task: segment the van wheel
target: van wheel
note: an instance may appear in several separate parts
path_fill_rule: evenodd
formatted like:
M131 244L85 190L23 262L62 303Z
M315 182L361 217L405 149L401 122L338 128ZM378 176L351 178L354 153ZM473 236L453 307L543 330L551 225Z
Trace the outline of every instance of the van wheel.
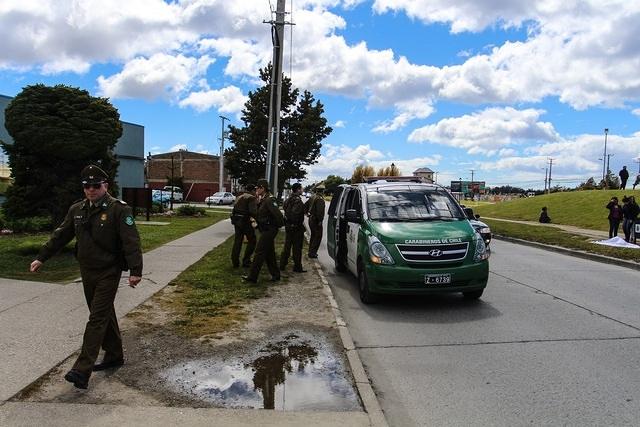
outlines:
M359 294L360 298L363 303L368 304L376 303L378 300L378 296L374 293L370 292L369 287L367 275L365 269L359 264L358 272L358 276Z
M474 300L479 299L482 295L484 290L482 289L483 290L471 291L467 292L463 292L463 295L465 299L470 300Z

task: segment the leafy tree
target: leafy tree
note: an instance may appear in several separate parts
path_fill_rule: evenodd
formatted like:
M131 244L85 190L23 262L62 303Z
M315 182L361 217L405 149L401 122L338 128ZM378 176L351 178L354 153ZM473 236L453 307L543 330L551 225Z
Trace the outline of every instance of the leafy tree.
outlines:
M358 165L355 169L350 180L353 184L357 183L361 183L365 182L365 177L374 176L375 172L373 166L367 165Z
M5 127L14 140L13 145L2 142L2 147L8 155L14 185L7 190L7 199L3 208L8 219L16 219L38 216L50 216L53 224L60 223L70 204L83 196L79 173L89 163L98 164L113 180L118 166L112 151L122 133L118 112L106 98L93 97L85 90L64 85L48 86L38 84L25 87L11 102L5 111ZM111 191L116 190L111 181Z
M593 190L598 188L598 186L595 181L594 177L590 177L586 182L580 184L578 187L579 190Z
M401 172L400 171L394 163L391 164L391 165L385 168L380 168L378 172L377 176L401 176Z
M492 188L491 191L495 194L524 194L525 190L519 187L515 187L507 185L503 185L505 186L497 186Z
M339 185L347 183L345 182L347 181L343 178L335 175L329 175L324 181L325 189L325 193L333 194L336 190Z
M278 182L278 188L283 189L285 180L302 180L306 175L305 166L316 163L320 153L321 141L333 131L327 124L327 120L323 116L325 107L308 91L304 91L301 96L299 90L293 87L289 78L283 77L282 85ZM225 165L230 174L239 179L241 184L255 183L259 179L264 177L266 161L267 135L271 80L271 65L260 70L260 78L265 84L254 92L249 92L249 98L242 113L243 127L229 126L229 140L233 143L233 147L225 149Z

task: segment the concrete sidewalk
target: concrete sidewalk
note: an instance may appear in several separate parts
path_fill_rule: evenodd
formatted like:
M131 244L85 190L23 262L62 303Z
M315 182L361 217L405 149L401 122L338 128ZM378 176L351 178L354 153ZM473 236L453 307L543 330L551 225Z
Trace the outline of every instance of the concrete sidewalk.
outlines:
M482 217L486 219L505 222L516 223L535 226L559 228L570 233L582 235L592 238L597 240L608 239L608 232L604 231L588 229L581 228L569 225L557 224L553 223L547 224L531 221L516 220L512 220L499 218L487 217Z
M119 424L152 425L209 425L215 420L230 426L261 425L330 425L361 426L372 425L366 412L284 412L257 410L201 409L178 407L131 407L107 405L74 405L59 403L7 402L11 397L32 383L79 349L88 313L80 282L57 284L0 279L0 376L0 425L115 425ZM121 281L116 301L116 310L120 318L153 295L208 252L231 236L233 228L229 220L225 220L144 254L143 281L135 290L127 286L126 276Z

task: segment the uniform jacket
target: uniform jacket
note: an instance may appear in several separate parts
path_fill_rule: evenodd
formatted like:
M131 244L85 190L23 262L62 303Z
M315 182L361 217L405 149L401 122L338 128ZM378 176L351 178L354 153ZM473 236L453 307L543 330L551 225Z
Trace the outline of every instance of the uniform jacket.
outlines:
M305 208L300 195L296 194L292 194L284 203L284 209L285 219L286 225L298 226L302 225L304 220Z
M271 194L267 193L261 200L258 205L256 219L260 231L263 231L267 229L279 228L284 225L284 217L279 209L276 201Z
M123 256L129 268L131 276L141 276L143 264L139 235L135 223L131 208L124 202L116 199L107 194L99 201L97 206L92 207L87 199L73 204L69 209L63 221L40 251L37 259L44 262L56 253L75 237L76 241L76 257L82 268L101 269L123 264L121 260Z
M232 211L232 217L234 224L238 220L245 220L249 221L249 217L257 218L257 200L255 196L249 193L244 193L238 197L235 203L234 207Z
M622 218L622 210L619 204L617 204L613 202L609 202L606 206L606 208L610 210L609 211L608 219L621 220Z
M315 193L306 203L306 210L310 217L317 222L322 222L324 217L325 211L325 201L323 197Z
M629 174L628 170L624 169L622 169L621 171L620 169L619 175L621 179L626 180L629 178Z

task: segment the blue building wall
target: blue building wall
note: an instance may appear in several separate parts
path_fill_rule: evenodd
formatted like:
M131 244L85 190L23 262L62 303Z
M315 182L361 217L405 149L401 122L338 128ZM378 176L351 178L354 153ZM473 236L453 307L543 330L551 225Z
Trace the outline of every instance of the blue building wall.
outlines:
M123 127L123 131L122 135L118 140L113 153L120 162L115 181L120 188L127 187L136 187L140 188L144 187L144 126L126 122L121 122ZM4 111L13 98L4 95L0 95L0 140L12 144L13 142L5 127L5 118Z

